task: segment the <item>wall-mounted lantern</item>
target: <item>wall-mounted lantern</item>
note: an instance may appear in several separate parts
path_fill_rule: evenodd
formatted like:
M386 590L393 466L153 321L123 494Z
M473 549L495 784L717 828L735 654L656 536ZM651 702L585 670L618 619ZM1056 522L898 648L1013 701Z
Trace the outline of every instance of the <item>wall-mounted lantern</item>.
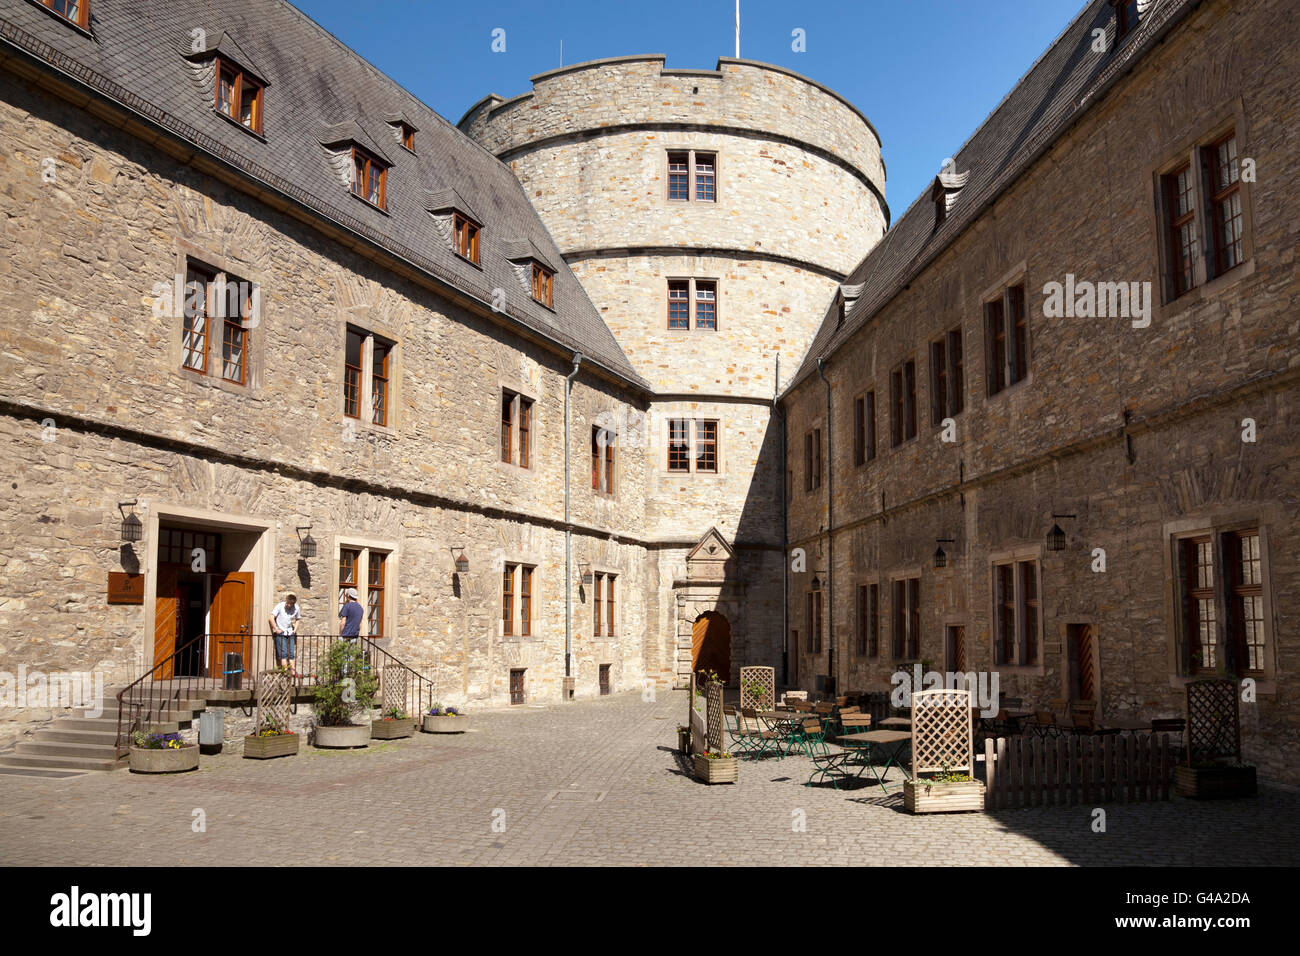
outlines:
M818 575L815 574L812 580L811 585L811 591L821 591L821 581Z
M1055 522L1052 527L1047 536L1047 546L1049 551L1058 552L1065 550L1067 541L1066 532ZM1055 519L1059 518L1064 519L1075 519L1077 515L1071 514L1054 514L1051 516Z
M463 547L454 547L451 549L454 557L455 572L459 574L467 573L469 569L469 560L466 555Z
M118 503L119 512L123 514L123 520L120 528L121 540L125 542L133 542L141 540L143 536L143 526L141 520L134 512L134 506L138 504L138 499ZM131 512L127 513L122 510L127 507L133 508Z
M955 539L936 539L938 546L934 554L934 569L941 569L947 566L947 555L942 546L943 543L955 543Z
M310 558L317 556L317 542L311 537L310 533L311 525L296 528L300 541L300 556L304 558ZM307 532L304 536L303 532Z
M593 573L591 563L584 561L579 562L580 582L584 585L591 585L593 582Z

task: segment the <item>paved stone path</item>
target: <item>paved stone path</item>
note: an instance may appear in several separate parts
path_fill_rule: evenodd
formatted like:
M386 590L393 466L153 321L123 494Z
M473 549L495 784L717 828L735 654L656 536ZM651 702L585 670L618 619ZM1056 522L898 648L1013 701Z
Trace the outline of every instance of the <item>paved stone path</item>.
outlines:
M901 811L901 793L880 797L875 786L849 791L803 787L812 763L801 757L741 765L739 785L709 787L695 782L673 752L676 728L685 715L685 693L661 692L652 704L633 693L568 704L475 713L471 732L453 737L425 735L350 752L315 751L305 745L299 756L262 762L226 755L203 757L200 771L161 779L119 772L52 780L0 776L0 863L30 865L595 864L1112 865L1300 865L1300 792L1266 785L1255 800L1107 805L1107 832L1093 833L1091 806L915 817ZM193 832L196 809L204 812L207 832Z

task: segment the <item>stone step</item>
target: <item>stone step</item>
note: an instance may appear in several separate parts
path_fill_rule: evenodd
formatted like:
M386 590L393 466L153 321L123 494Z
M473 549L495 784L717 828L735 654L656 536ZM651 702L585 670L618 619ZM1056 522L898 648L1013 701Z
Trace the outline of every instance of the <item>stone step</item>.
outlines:
M32 739L41 742L98 743L113 744L116 738L116 726L106 728L102 730L88 730L68 729L56 724L54 726L37 731Z
M19 753L0 756L0 767L8 766L31 767L40 769L61 770L113 770L120 764L125 764L127 760L118 761L112 757L56 756L26 753Z
M46 767L34 766L18 763L7 765L2 762L4 758L0 758L0 776L16 776L36 778L57 779L85 775L90 771L78 769L53 769Z
M76 714L72 717L60 719L86 720L103 720L110 721L116 724L120 713L115 709L106 709L97 716L89 716L84 713ZM192 721L195 717L195 713L187 708L173 708L165 712L173 722L187 723ZM124 722L132 718L129 710L124 717ZM155 714L165 713L162 711L154 711Z
M117 755L116 748L112 743L85 743L50 741L21 741L14 746L15 754L32 755L86 757L115 759Z
M66 717L60 719L57 723L59 730L80 730L103 731L110 730L115 734L117 729L117 721L115 716L111 721L86 718ZM166 733L179 731L181 724L189 725L190 721L153 722L150 732Z

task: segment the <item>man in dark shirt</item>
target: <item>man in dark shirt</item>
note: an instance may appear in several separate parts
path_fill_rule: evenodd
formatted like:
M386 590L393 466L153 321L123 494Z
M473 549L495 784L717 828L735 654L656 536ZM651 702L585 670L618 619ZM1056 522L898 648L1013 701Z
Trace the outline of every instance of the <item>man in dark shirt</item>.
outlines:
M353 588L349 588L345 590L345 602L340 609L339 622L340 636L346 638L357 638L360 634L360 629L364 614L358 599L358 592Z

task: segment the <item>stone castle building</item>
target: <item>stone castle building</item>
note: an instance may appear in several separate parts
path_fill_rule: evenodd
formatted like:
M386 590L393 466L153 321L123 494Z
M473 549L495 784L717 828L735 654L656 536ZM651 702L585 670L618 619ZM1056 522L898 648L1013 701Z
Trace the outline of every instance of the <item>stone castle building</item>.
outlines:
M0 665L134 677L201 637L185 667L214 673L224 634L265 634L271 605L291 589L305 606L305 633L333 633L340 589L358 587L369 632L434 682L449 703L558 701L568 675L577 695L682 682L694 666L734 678L742 664L771 664L790 687L876 691L912 662L1001 673L1003 690L1037 706L1093 698L1105 713L1174 713L1189 676L1224 669L1255 679L1258 702L1243 706L1249 757L1284 778L1300 717L1283 670L1297 635L1282 612L1295 596L1297 299L1294 177L1297 43L1282 0L1092 0L896 224L890 222L880 139L864 115L832 91L780 67L723 58L714 70L666 69L663 56L618 57L540 74L520 97L486 96L454 127L283 1L0 0L0 430L5 444L0 577Z

